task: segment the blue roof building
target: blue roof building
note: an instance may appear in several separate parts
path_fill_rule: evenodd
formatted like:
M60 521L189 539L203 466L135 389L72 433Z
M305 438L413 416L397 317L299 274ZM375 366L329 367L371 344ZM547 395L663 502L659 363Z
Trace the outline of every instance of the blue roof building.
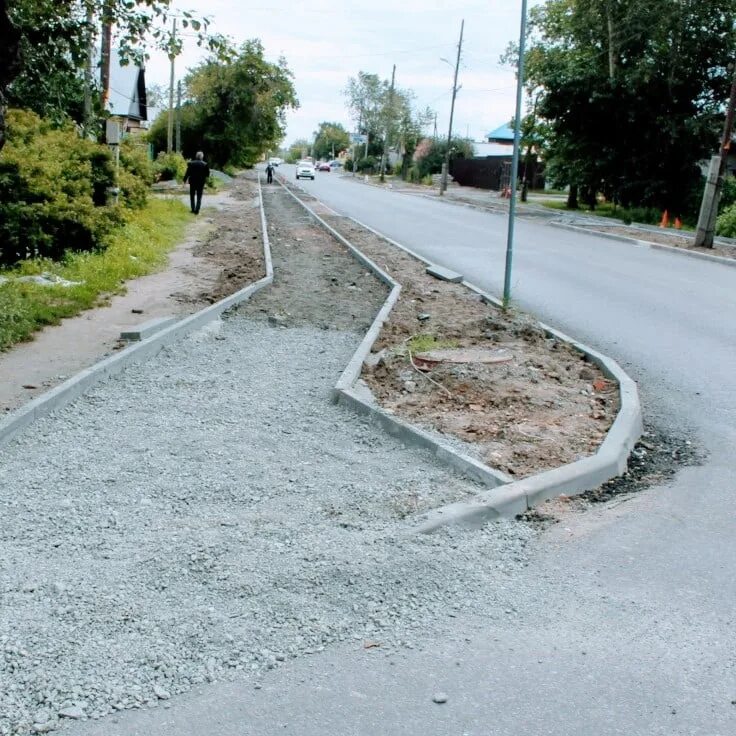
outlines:
M487 134L487 141L493 143L498 143L513 144L514 138L514 130L508 124L504 124L493 131Z

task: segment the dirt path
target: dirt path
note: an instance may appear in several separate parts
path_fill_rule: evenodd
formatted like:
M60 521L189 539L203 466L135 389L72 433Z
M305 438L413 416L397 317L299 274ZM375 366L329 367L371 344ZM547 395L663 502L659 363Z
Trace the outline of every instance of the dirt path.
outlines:
M37 333L33 341L21 344L0 355L0 412L9 412L120 348L120 332L158 317L185 315L229 294L264 275L257 192L254 181L238 180L232 190L207 197L206 207L198 219L193 218L185 238L172 252L164 270L126 283L126 294L111 297L108 306L93 309Z

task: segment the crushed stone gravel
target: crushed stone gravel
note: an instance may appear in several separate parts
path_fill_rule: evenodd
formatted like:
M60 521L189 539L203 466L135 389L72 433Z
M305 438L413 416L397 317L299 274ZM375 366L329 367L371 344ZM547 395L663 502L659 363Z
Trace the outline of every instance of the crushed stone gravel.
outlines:
M169 699L203 682L244 677L256 684L259 673L337 642L378 641L385 647L409 647L420 632L449 626L459 611L502 619L536 594L511 590L510 573L526 564L528 543L537 532L528 524L499 522L473 533L450 529L433 536L401 536L400 518L477 492L477 487L329 402L329 390L360 340L360 334L312 327L275 328L241 315L216 323L93 389L57 414L37 422L2 452L0 481L0 735L49 732L75 722L134 707L168 707Z

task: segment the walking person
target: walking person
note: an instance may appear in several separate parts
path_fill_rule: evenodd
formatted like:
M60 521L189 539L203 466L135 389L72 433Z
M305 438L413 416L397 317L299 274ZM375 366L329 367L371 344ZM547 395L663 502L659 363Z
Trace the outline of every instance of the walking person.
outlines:
M191 212L197 215L200 210L205 183L210 174L210 168L204 159L204 155L201 151L196 153L195 159L188 162L186 172L183 181L185 184L189 180L190 190L190 198Z
M274 168L270 161L269 161L266 168L267 179L267 183L270 184L273 182L273 170Z

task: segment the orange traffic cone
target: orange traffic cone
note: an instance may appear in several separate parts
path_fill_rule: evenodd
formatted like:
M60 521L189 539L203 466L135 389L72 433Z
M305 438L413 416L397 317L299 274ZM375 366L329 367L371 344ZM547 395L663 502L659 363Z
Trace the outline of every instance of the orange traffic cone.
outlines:
M682 223L679 217L676 217L674 223L674 228L678 230L682 229Z
M666 209L663 213L662 218L659 225L660 228L665 228L669 227L669 215L667 210Z

